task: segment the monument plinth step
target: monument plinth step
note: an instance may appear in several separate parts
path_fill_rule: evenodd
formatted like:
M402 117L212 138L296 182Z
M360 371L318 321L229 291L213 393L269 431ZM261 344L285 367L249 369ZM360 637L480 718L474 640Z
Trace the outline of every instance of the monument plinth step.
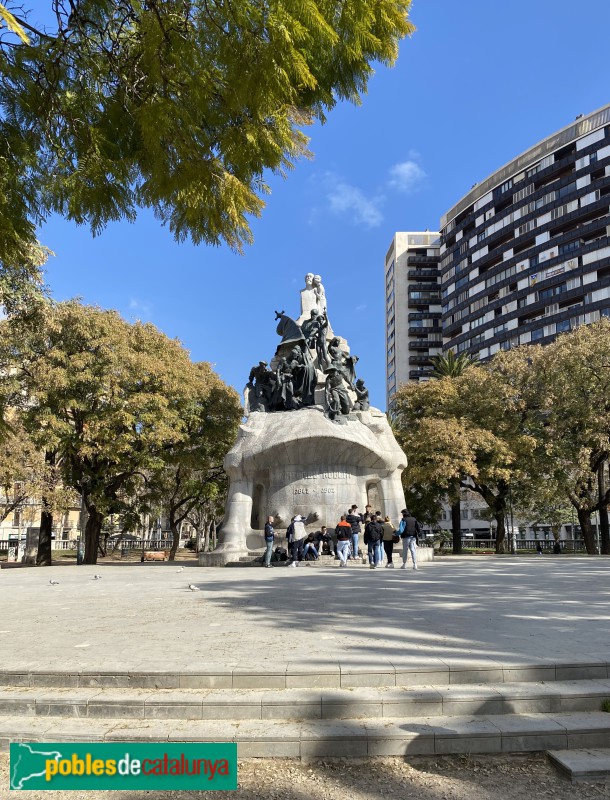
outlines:
M226 689L100 688L31 688L17 687L0 689L0 716L92 718L135 719L245 720L249 719L295 721L314 719L352 720L407 717L412 719L434 716L475 716L527 714L554 714L578 712L599 712L609 690L608 681L559 681L551 683L523 683L406 687L384 686L380 675L380 687L324 688L248 688L250 676L237 673L232 679L237 688ZM358 674L351 676L356 684Z
M308 759L343 757L403 756L407 754L432 755L466 753L513 753L544 750L570 750L589 747L601 747L601 741L610 742L610 715L600 712L585 715L581 713L554 715L545 714L432 717L411 719L406 717L340 721L316 719L299 722L271 720L151 720L91 719L13 716L0 718L0 749L7 749L11 741L59 742L64 741L236 741L240 758L276 757Z

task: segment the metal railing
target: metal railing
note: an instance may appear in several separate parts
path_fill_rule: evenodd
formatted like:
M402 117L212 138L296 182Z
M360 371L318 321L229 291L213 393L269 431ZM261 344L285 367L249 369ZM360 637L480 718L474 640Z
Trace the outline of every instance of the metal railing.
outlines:
M515 547L517 551L536 551L537 545L540 544L544 552L552 552L555 543L554 540L539 540L517 539L515 543ZM491 550L495 551L496 539L490 539L485 540L477 539L462 539L462 547L466 549L483 550ZM563 552L568 553L581 552L585 552L585 546L583 541L579 540L561 540L560 544ZM511 548L508 536L505 541L507 549Z

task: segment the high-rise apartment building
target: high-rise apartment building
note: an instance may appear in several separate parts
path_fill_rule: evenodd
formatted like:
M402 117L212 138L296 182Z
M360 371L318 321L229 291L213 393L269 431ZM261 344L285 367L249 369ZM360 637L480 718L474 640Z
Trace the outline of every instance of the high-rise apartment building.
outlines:
M400 232L395 234L386 255L385 264L386 308L386 401L389 409L396 391L402 385L411 381L427 380L432 368L430 358L441 352L442 344L441 320L440 271L439 233L421 232Z
M559 333L610 314L610 105L577 120L523 153L475 187L441 218L441 272L444 348L487 358L499 350L530 342L547 343Z

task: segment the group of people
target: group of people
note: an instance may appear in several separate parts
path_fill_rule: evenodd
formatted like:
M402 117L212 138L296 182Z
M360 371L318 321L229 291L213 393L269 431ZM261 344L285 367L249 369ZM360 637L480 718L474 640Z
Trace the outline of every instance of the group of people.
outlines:
M360 536L363 535L363 542L366 546L370 570L382 567L385 552L386 568L394 568L394 545L402 543L402 563L400 568L406 569L410 554L413 569L417 570L417 542L421 533L419 524L406 508L402 510L398 529L393 525L389 517L382 517L381 512L373 512L372 506L367 505L364 514L359 514L357 504L353 506L343 515L333 531L324 526L315 532L306 532L304 519L300 514L293 517L286 531L287 546L286 559L290 560L289 566L297 567L302 560L319 558L325 551L340 561L340 567L346 567L348 561L361 559ZM273 525L274 517L270 515L267 519L264 532L265 548L262 566L271 567L276 535Z

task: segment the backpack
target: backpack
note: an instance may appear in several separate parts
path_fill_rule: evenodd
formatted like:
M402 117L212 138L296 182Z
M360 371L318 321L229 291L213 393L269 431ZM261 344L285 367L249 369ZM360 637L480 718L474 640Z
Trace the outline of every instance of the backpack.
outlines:
M293 522L291 522L286 531L286 537L289 543L294 539L295 533L295 527Z
M282 561L286 561L288 557L287 551L285 548L277 546L273 554L272 560L281 562Z

